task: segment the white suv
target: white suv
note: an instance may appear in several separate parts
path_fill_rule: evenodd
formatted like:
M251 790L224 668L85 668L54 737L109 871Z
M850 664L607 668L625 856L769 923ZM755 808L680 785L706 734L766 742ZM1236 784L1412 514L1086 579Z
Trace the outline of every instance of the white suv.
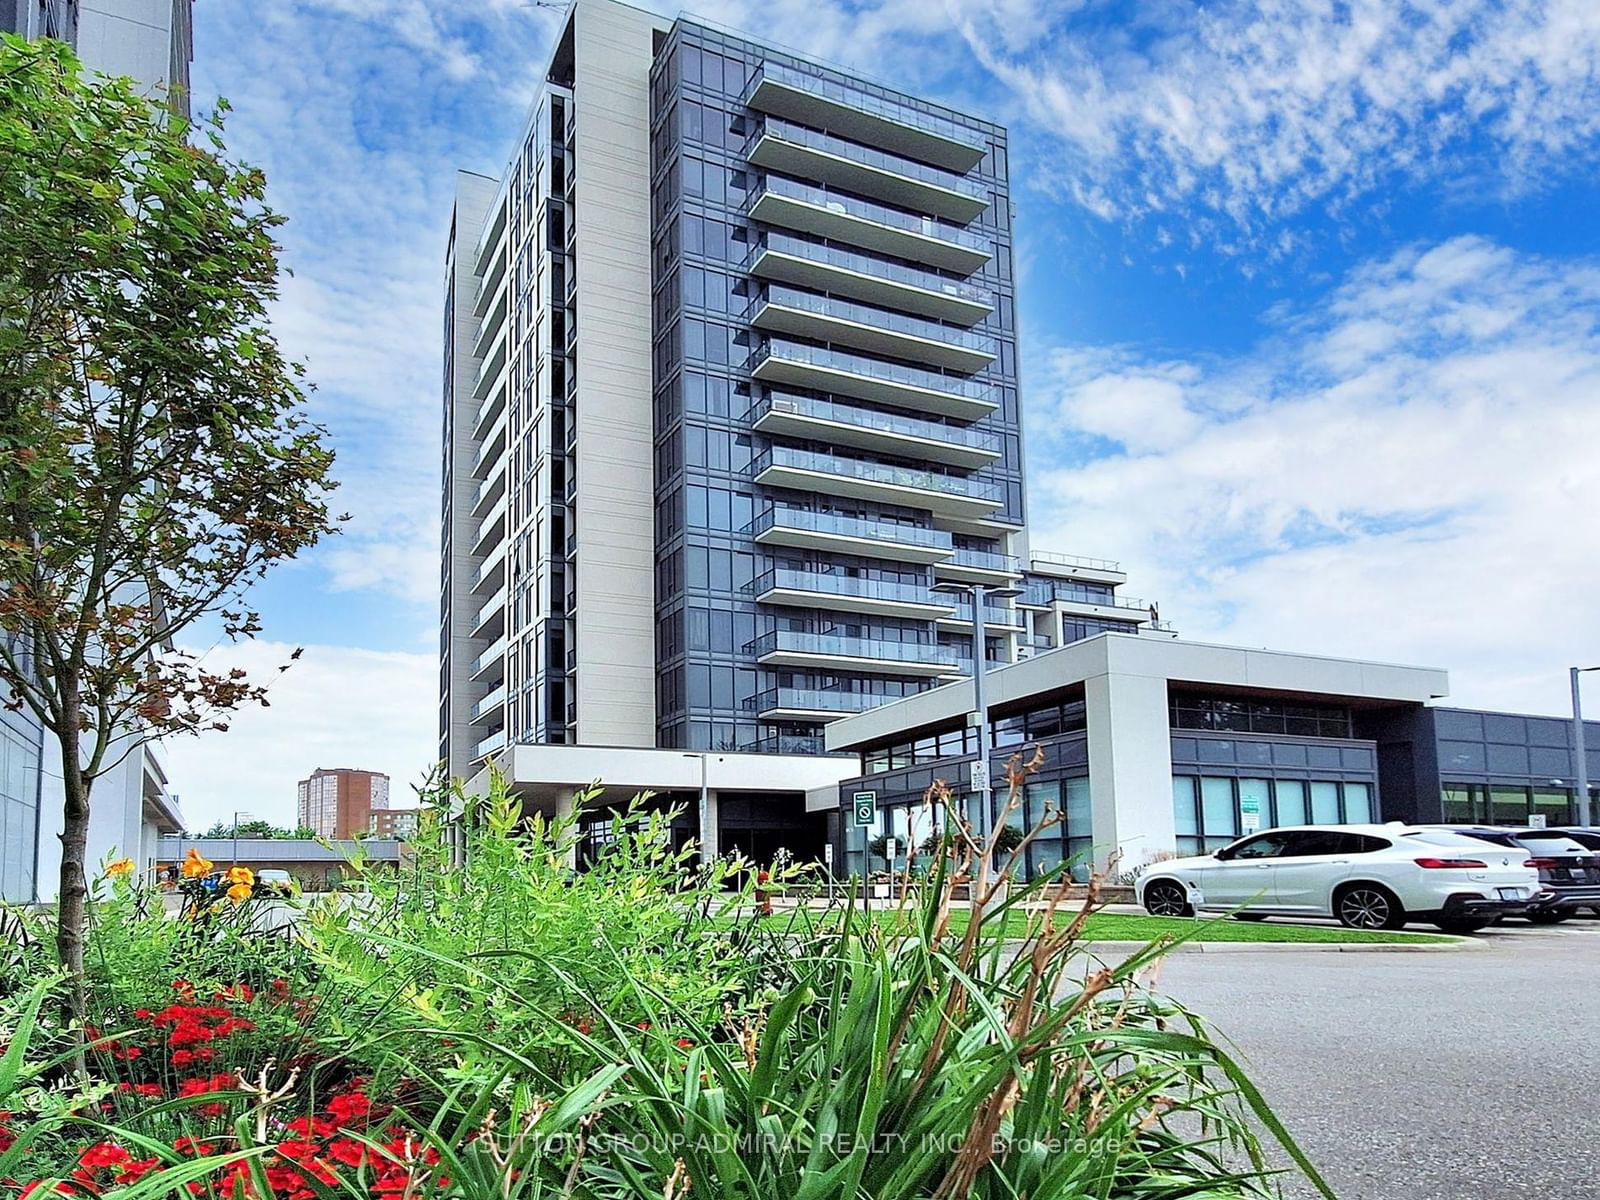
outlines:
M1240 920L1261 920L1271 916L1333 916L1349 928L1399 929L1410 919L1423 919L1448 932L1471 932L1485 927L1507 913L1520 913L1541 895L1539 876L1526 853L1442 830L1393 825L1291 826L1251 834L1211 854L1156 863L1142 872L1135 886L1139 900L1152 915L1189 916L1200 910L1230 911Z

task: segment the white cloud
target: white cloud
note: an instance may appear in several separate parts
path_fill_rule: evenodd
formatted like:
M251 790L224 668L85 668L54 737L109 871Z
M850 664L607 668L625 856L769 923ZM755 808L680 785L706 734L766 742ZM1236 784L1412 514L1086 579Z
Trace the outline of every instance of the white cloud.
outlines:
M1315 306L1285 316L1276 335L1249 353L1208 363L1142 365L1133 354L1062 352L1032 411L1034 544L1125 559L1132 591L1156 596L1187 637L1449 667L1459 702L1561 712L1568 663L1600 659L1600 629L1593 602L1600 586L1600 261L1550 261L1467 236L1365 264ZM1037 467L1041 460L1069 461L1075 441L1086 436L1117 439L1119 450L1082 466ZM1152 377L1164 383L1159 409L1183 436L1151 439L1134 415L1150 414ZM1127 397L1126 436L1106 418Z
M1231 0L1205 5L1121 5L1107 1L1037 9L1052 12L1051 25L1020 44L1013 29L1018 6L994 1L961 8L960 22L971 48L1016 95L1024 115L1057 145L1038 177L1101 218L1186 210L1192 235L1203 242L1245 234L1278 254L1285 250L1262 227L1313 205L1338 207L1395 181L1427 180L1514 194L1593 161L1600 127L1600 5L1584 0Z
M307 645L301 658L280 674L278 668L289 661L294 647L284 643L257 641L214 649L205 660L212 670L236 665L245 669L253 682L270 683L269 707L243 710L226 719L230 730L169 741L164 748L172 763L171 773L189 829L202 829L241 810L282 825L294 825L296 782L318 767L351 767L385 772L391 776L391 796L395 804L410 802L412 784L420 780L435 756L437 741L435 697L437 666L434 655L371 651L343 646Z

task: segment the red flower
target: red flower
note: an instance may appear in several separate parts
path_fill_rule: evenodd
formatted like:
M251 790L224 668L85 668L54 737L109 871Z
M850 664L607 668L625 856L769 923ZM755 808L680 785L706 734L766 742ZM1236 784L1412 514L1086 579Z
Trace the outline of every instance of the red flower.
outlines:
M370 1150L366 1145L348 1138L341 1138L329 1144L326 1151L330 1157L350 1167L358 1168L366 1165L370 1157Z
M695 1044L692 1040L686 1037L680 1037L675 1044L681 1049L692 1049Z
M85 1149L79 1157L79 1165L90 1170L102 1168L122 1166L130 1162L132 1157L130 1152L114 1143L100 1142Z
M330 1118L341 1123L368 1117L372 1108L370 1100L361 1092L353 1092L333 1097L329 1102L326 1110Z

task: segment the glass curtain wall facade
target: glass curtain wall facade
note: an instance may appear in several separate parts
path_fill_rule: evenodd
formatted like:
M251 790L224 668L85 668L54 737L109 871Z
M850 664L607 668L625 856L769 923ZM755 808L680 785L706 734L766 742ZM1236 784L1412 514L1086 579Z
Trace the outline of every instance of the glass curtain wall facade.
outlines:
M970 614L929 588L940 579L1004 582L1018 575L1010 540L1024 522L1006 142L1003 129L682 19L660 45L650 76L656 539L657 740L661 747L819 752L824 721L906 695L968 668ZM1021 624L1006 605L992 608L989 654L1005 662Z

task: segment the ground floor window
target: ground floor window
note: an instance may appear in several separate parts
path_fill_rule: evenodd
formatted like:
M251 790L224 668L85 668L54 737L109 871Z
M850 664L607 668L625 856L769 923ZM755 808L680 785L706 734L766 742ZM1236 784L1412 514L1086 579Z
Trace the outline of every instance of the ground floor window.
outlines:
M1442 785L1441 806L1444 820L1454 823L1479 823L1528 826L1541 816L1546 826L1562 826L1574 822L1574 795L1571 789L1548 787L1543 788L1497 784L1447 782Z
M1172 779L1173 807L1177 848L1181 855L1211 852L1256 829L1309 823L1324 824L1366 824L1376 819L1373 788L1370 782L1189 776L1176 774Z

